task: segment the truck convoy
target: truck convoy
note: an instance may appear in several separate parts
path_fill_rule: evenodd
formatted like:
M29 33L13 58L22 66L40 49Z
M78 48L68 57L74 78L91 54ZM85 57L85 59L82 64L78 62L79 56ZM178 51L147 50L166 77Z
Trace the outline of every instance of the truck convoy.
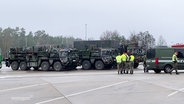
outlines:
M94 40L92 41L75 41L74 43L74 47L71 49L65 49L49 47L42 46L38 47L39 46L35 47L27 48L29 47L23 48L11 48L6 59L6 66L11 67L13 71L14 70L19 70L17 69L24 70L29 70L32 68L35 70L51 70L51 69L56 71L72 69L76 69L77 66L82 66L83 69L109 69L115 66L116 66L116 62L115 58L118 53L129 52L133 53L136 57L135 58L135 64L134 68L138 67L140 61L142 61L141 58L144 54L145 51L143 51L137 46L133 46L121 45L120 46L118 42L110 40Z

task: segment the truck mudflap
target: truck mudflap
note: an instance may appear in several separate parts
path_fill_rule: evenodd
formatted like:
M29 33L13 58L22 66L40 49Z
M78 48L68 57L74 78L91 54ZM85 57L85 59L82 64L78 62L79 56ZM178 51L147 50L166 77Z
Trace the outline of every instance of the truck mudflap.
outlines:
M10 67L10 65L9 58L8 60L6 57L5 62L6 67Z

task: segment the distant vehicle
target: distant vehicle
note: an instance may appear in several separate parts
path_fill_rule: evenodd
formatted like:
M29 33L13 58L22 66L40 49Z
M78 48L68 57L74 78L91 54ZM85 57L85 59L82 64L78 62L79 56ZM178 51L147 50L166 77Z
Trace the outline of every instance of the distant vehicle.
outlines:
M0 68L2 68L2 62L3 58L2 57L2 52L0 47Z
M78 66L79 60L78 53L74 50L70 50L54 48L42 47L33 47L31 48L26 48L28 49L20 48L11 48L6 59L6 66L9 67L11 66L12 70L19 70L17 69L24 70L30 70L30 68L34 68L36 70L40 69L43 70L50 70L50 68L52 68L57 71L63 70L66 69L74 69Z
M172 72L171 71L173 67L172 58L172 54L173 56L174 52L178 52L178 56L177 57L179 58L178 63L178 68L179 70L183 70L184 68L184 48L156 48L154 49L149 49L147 52L147 56L146 54L147 58L146 62L147 64L147 70L154 70L155 73L161 73L159 72L163 71L166 73Z

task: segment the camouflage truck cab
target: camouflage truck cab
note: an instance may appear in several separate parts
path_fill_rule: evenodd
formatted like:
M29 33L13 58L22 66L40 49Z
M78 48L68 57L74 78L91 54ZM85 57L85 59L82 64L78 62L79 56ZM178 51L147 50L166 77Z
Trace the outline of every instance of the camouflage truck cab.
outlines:
M59 57L62 64L63 68L68 69L76 69L76 67L80 65L79 55L78 54L78 50L74 49L60 49L60 52Z
M154 49L149 49L147 52L147 56L146 54L147 58L146 62L147 66L147 70L153 70L156 72L154 73L159 73L163 70L165 73L169 73L172 69L173 68L172 55L175 53L173 52L178 52L178 56L177 57L179 58L178 63L178 68L179 70L183 70L184 68L184 48L156 48Z

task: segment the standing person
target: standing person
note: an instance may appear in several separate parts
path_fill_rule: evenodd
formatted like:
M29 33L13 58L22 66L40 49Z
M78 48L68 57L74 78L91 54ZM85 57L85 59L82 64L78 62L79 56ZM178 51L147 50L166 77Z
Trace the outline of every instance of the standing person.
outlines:
M144 73L148 73L146 60L146 55L143 56L143 61Z
M122 62L121 66L122 66L121 70L121 74L124 73L125 73L126 65L127 55L126 57L126 52L122 52L124 53L120 56L122 57Z
M177 75L179 74L177 70L178 68L177 67L178 61L178 57L177 59L178 52L175 52L172 57L173 65L173 70L175 70ZM172 74L172 71L169 73Z
M126 53L126 61L125 66L126 74L130 73L129 72L130 66L130 59L129 54Z
M133 54L131 52L130 57L130 63L129 61L130 65L130 74L133 74L134 60L135 58Z
M116 56L117 67L118 73L119 75L121 72L121 70L122 58L120 53L118 53L118 56Z

